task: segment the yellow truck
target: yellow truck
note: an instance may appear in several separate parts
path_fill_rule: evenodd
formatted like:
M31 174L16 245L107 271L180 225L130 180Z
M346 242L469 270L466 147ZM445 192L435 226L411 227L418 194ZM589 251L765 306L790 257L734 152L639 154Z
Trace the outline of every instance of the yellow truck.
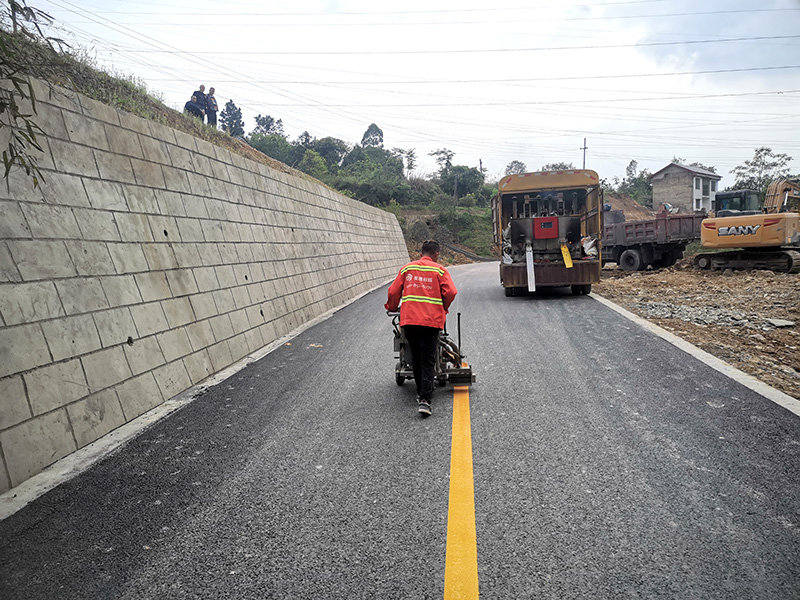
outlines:
M784 179L772 183L768 188L762 211L757 212L751 211L719 210L712 218L703 220L701 231L701 246L705 249L713 249L717 251L697 254L694 259L694 266L703 269L766 269L781 272L800 272L800 181Z
M495 243L502 244L502 257L500 267L500 280L507 297L546 287L571 287L573 294L590 294L592 284L600 282L601 267L600 246L603 192L596 171L582 170L548 171L509 175L500 180L497 193L492 202Z

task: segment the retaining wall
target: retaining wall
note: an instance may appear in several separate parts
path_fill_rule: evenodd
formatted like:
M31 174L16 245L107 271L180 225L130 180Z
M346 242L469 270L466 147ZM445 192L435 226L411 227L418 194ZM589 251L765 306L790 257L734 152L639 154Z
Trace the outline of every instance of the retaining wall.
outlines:
M395 216L340 195L322 185L254 162L197 138L117 110L75 94L36 83L38 122L46 133L39 161L46 179L38 190L21 172L12 172L9 185L0 184L0 493L10 489L55 462L316 317L393 277L409 256Z

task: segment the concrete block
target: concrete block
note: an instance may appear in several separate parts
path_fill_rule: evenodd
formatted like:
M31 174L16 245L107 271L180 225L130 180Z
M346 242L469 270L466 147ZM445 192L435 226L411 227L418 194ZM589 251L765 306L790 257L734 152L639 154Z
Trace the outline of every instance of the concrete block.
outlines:
M140 245L133 243L109 243L107 247L117 274L124 274L141 272L149 270L148 264Z
M215 337L215 340L219 342L233 337L234 331L230 317L226 314L210 318L210 324Z
M55 284L64 309L68 315L80 314L108 308L109 304L99 279L95 278L73 278L75 279L57 280Z
M115 217L121 240L127 242L150 242L154 241L149 219L147 215L135 213L116 213Z
M120 122L120 126L125 129L138 133L138 134L150 136L149 122L145 119L123 111L118 111L118 115ZM109 135L110 141L112 139Z
M91 392L97 392L109 387L114 386L132 377L132 373L128 364L122 346L110 347L80 358L83 365Z
M259 329L251 329L245 332L245 336L250 354L262 348L265 345Z
M70 257L78 274L84 276L106 275L116 273L116 268L105 242L66 241L66 245Z
M228 172L227 164L225 162L217 160L210 160L210 164L213 178L217 180L229 181L230 179Z
M227 341L223 341L209 347L208 351L215 372L220 371L233 363L234 361L229 347Z
M212 292L207 292L194 295L189 297L193 312L195 316L196 320L202 320L219 315Z
M173 250L171 244L167 243L145 243L140 246L148 262L149 270L154 271L179 268L179 266Z
M106 390L81 400L67 407L68 413L78 448L82 448L124 424L125 420L118 397L114 390Z
M206 350L201 351L184 357L183 362L193 386L210 376L214 373L213 366L210 356Z
M186 326L186 332L193 350L198 351L207 348L215 343L213 331L208 320L205 320L197 322L191 323Z
M258 327L265 345L267 345L271 343L280 337L277 332L275 328L274 322L270 322Z
M176 221L181 240L185 242L204 242L205 240L201 223L198 219L188 218L182 218L178 217Z
M202 228L204 237L207 242L222 242L224 238L222 223L217 221L202 221Z
M245 285L241 285L231 290L234 298L235 308L240 309L251 305L253 302L250 297L248 290L249 286Z
M157 383L165 400L169 399L192 386L191 380L184 364L181 360L160 367L153 372Z
M48 281L29 283L11 283L0 285L0 313L5 324L9 326L27 323L63 316L65 312L53 283Z
M110 212L79 208L73 208L72 211L77 221L84 240L117 241L121 240L115 219L115 213ZM125 215L128 213L117 213L121 215Z
M28 241L24 240L12 240L7 242L10 252L17 267L24 280L27 281L76 276L76 270L67 252L64 242L39 240Z
M162 303L162 307L166 316L170 328L178 327L193 322L195 317L189 297L180 297L180 298L164 300Z
M78 315L80 316L67 317L45 322L41 324L49 348L54 360L57 361L82 355L100 349L101 343L97 330L91 315Z
M136 305L129 307L139 336L140 338L154 334L168 329L168 324L162 308L159 302L146 303L148 304Z
M28 419L32 416L32 412L28 403L22 377L17 376L0 379L0 430L7 429L23 421Z
M217 246L218 247L223 264L227 264L229 265L238 262L238 255L236 251L236 246L231 243L218 243Z
M202 266L215 265L220 265L223 261L216 243L206 243L197 245L197 250L202 261Z
M111 125L120 125L119 112L116 108L85 96L80 96L80 100L84 115ZM90 127L100 127L100 123L91 122Z
M43 201L42 187L45 179L49 175L49 171L41 174L35 179L33 174L29 175L22 168L15 166L9 172L7 179L0 188L0 198L4 200L9 200L17 202L25 202L38 203ZM7 138L4 131L0 136L0 147L2 147L2 140ZM34 187L36 179L40 183L39 187ZM3 167L3 174L5 170Z
M192 159L192 153L184 148L179 146L168 145L167 150L170 157L170 164L176 168L187 171L194 172L195 168Z
M142 160L135 158L131 158L131 164L136 184L150 188L162 189L166 187L166 183L164 178L164 174L159 163L148 160ZM142 151L146 154L146 150ZM149 212L156 212L154 211L146 211Z
M53 139L68 140L68 134L62 111L58 108L49 106L44 110L40 110L36 117L35 121L47 134L48 138Z
M195 172L199 174L208 178L213 177L213 173L210 160L206 155L200 154L195 154L193 157L193 161L195 168ZM199 142L204 140L196 140Z
M122 346L129 364L134 375L138 375L151 370L166 363L162 350L158 343L156 336L150 336L143 338L135 339L133 344L126 344Z
M191 193L192 191L188 181L187 172L181 170L166 166L162 163L161 167L166 185L167 190L183 193Z
M46 467L76 450L76 446L66 411L61 409L29 420L0 433L0 442L6 462L12 485L17 485L42 471Z
M71 208L42 204L23 204L21 208L30 227L31 235L36 238L76 239L82 236Z
M186 216L191 217L205 219L209 218L206 206L203 198L189 194L181 194L184 206L186 212Z
M230 289L224 289L212 292L212 293L218 314L228 313L236 308L233 295Z
M109 152L104 152L100 150L95 150L95 156L96 162L101 178L108 181L122 182L132 184L137 183L130 157L120 154Z
M66 361L44 366L29 372L24 375L29 400L34 416L42 414L62 407L89 394L87 383L80 360L73 359Z
M169 286L172 291L172 295L176 297L191 294L198 293L198 288L191 270L187 269L179 269L166 272Z
M192 193L197 196L207 196L211 194L207 176L192 172L188 172L187 175L188 182Z
M171 245L173 250L178 267L185 268L201 267L204 263L198 249L198 244L192 243L175 243Z
M244 334L240 334L229 340L229 345L234 362L243 358L249 354L249 349L246 337Z
M140 213L147 213L158 214L160 210L157 200L156 194L153 189L139 185L123 185L122 188L128 205L131 212Z
M0 201L0 238L6 239L13 238L27 238L31 237L31 230L27 222L21 206L18 202L12 201Z
M147 136L140 136L140 142L142 147L143 155L146 160L159 165L166 164L170 164L170 161L166 145L163 141Z
M152 372L148 372L125 382L115 388L126 420L129 421L135 418L162 403L164 398Z
M43 197L47 203L68 206L72 206L89 207L90 205L87 194L83 185L83 181L81 177L72 175L53 172L47 174L46 180L41 186Z
M99 171L96 164L94 154L90 148L83 146L79 146L72 143L55 139L48 140L49 142L57 170L63 173L89 177L99 177Z
M229 315L232 326L235 334L241 334L249 329L249 322L247 317L247 313L245 309L240 309L233 312Z
M113 152L129 157L143 159L143 152L138 134L124 128L105 124L106 136L109 141L110 147Z
M162 215L180 217L186 216L186 209L184 205L183 195L177 192L162 190L158 192L158 199Z
M162 216L152 215L148 217L155 240L160 242L175 241L180 241L180 236L175 218L170 216Z
M215 221L223 221L227 220L228 216L225 206L225 202L219 199L212 197L208 197L204 199L209 218Z
M129 210L124 193L124 188L120 183L89 179L84 179L84 185L92 207L100 209L128 212Z
M172 294L164 272L160 271L153 271L151 272L139 273L134 276L143 299L146 302L170 298Z
M237 242L242 241L241 232L237 223L225 221L222 225L224 240L227 242Z
M103 277L101 281L102 286L110 306L120 306L138 303L142 301L141 295L136 284L135 278L130 275L115 276Z
M226 264L215 267L216 274L220 287L225 288L233 287L238 285L236 274L232 265L228 264Z
M129 308L125 307L122 307L95 313L93 315L100 337L103 347L108 347L121 344L130 343L129 341L137 339L137 331Z
M171 362L190 354L192 351L192 347L186 331L182 328L177 328L161 333L156 336L166 362Z

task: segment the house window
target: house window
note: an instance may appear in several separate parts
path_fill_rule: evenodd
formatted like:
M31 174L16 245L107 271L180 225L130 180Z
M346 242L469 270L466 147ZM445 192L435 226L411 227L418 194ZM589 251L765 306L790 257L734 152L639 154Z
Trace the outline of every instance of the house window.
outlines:
M717 183L716 181L712 181L711 184L711 190L714 192L718 191L717 190Z
M695 188L696 190L700 190L701 188L700 178L695 178L694 180L695 184Z
M703 196L709 196L709 187L710 181L707 179L703 179L703 183L702 188L703 186L703 190L702 192Z

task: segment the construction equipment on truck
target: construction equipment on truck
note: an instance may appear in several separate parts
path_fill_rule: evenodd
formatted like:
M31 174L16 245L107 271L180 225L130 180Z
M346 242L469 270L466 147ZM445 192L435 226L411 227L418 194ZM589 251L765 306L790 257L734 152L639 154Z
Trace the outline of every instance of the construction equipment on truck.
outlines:
M660 213L653 219L632 221L613 222L616 211L605 212L601 252L603 264L613 262L628 271L643 271L649 266L655 269L672 266L676 261L682 258L686 247L690 242L700 239L702 222L706 214L691 214L687 215Z
M598 242L601 234L601 210L603 194L597 172L585 170L548 171L510 175L501 179L498 185L498 193L492 200L495 243L502 243L503 252L500 267L500 280L507 297L544 287L571 287L573 294L589 294L592 284L600 282L601 261Z
M728 210L717 212L714 217L704 220L702 224L701 245L704 249L724 250L720 252L705 252L694 256L694 266L703 269L764 269L782 272L800 272L800 180L783 179L774 182L768 187L762 212Z

